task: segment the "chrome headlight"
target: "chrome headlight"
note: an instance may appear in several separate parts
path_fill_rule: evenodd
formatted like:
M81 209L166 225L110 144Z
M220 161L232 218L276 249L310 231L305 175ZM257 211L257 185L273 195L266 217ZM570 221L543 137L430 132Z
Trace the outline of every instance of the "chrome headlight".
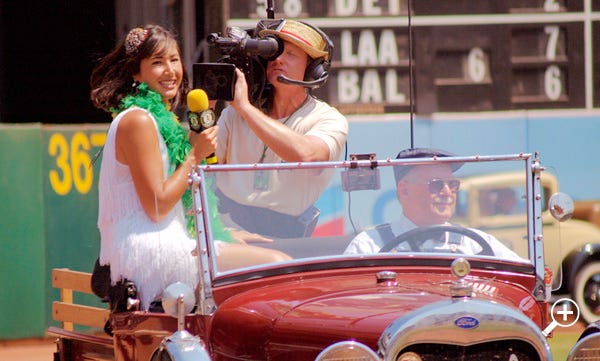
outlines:
M352 361L379 361L380 359L375 352L365 345L361 343L353 341L343 341L331 345L322 351L314 361L354 360Z
M162 302L165 312L178 320L178 331L170 336L163 339L161 345L156 349L151 357L150 361L211 361L210 356L202 340L186 331L184 327L185 315L191 311L195 303L195 297L192 289L184 283L177 282L170 285L163 291Z
M576 343L571 350L567 357L567 361L600 361L600 333L594 333L583 338Z
M201 340L185 331L179 331L162 341L160 346L156 349L151 357L150 361L163 361L167 360L172 361L210 361L211 359Z

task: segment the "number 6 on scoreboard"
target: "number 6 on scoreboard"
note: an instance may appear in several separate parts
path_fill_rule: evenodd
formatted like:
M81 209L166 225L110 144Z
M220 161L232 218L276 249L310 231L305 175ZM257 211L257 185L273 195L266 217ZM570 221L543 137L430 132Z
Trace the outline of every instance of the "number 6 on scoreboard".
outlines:
M550 99L554 101L558 100L562 93L562 89L561 72L560 68L556 65L551 65L547 67L544 76L544 88L546 96Z

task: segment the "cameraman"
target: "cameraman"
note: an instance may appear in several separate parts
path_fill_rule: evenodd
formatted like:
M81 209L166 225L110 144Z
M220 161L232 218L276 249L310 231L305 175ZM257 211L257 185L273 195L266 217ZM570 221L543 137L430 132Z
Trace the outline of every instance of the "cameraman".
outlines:
M286 19L260 31L259 36L276 36L282 41L283 51L278 57L267 63L267 81L273 86L270 98L263 102L266 106L261 110L249 101L247 82L242 71L236 68L235 98L223 111L219 120L218 144L216 154L220 163L240 164L327 161L339 160L348 132L348 122L341 112L311 95L310 89L320 85L326 80L333 45L327 36L319 29L299 21ZM316 224L320 212L312 206L329 182L330 173L311 173L308 177L282 178L271 174L265 175L258 172L250 182L232 174L219 173L217 182L222 214L227 212L235 223L248 231L262 234L267 236L288 238L310 236Z

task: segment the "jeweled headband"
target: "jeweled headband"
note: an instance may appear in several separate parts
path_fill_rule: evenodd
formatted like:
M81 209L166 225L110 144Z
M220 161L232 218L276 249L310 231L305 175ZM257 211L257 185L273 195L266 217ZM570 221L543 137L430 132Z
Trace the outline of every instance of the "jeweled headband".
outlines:
M130 30L125 39L125 49L127 55L132 55L136 54L139 48L148 37L148 30L138 27Z

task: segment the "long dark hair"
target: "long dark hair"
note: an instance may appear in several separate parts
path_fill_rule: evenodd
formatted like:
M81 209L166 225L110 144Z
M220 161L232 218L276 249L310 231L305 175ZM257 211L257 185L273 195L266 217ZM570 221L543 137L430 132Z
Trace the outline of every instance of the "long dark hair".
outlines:
M161 53L174 44L181 55L180 48L176 38L171 32L158 25L147 25L141 28L147 32L146 39L137 46L134 52L127 52L125 38L109 53L99 60L92 72L90 79L90 97L95 107L110 112L111 109L118 108L121 99L135 91L133 75L139 73L141 61L151 56L157 52ZM171 106L173 110L178 106L189 90L189 79L182 61L183 73L181 86L176 95L171 101Z

